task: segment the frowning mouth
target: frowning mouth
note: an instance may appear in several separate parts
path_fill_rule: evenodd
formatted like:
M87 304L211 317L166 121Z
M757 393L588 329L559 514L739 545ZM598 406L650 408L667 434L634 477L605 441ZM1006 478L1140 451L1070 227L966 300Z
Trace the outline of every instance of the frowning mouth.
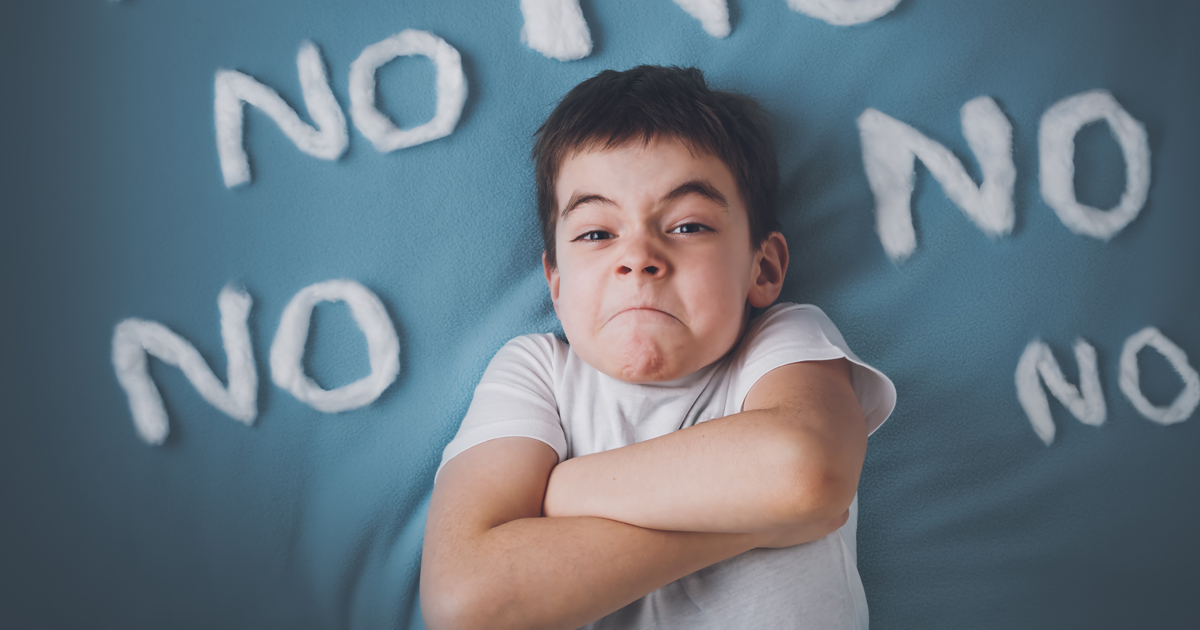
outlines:
M623 314L632 313L656 313L673 319L677 319L671 314L661 310L649 307L631 307L622 310L613 315L610 319L610 321Z

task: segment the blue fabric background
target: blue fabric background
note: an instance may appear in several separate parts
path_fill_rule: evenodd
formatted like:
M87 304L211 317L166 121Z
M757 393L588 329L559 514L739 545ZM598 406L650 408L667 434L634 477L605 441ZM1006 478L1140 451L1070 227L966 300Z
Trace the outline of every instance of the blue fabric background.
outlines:
M1200 420L1161 427L1141 418L1116 386L1123 340L1144 326L1156 325L1200 366L1198 80L1200 12L1194 2L1098 0L903 1L893 13L865 25L842 29L791 11L783 1L730 0L734 33L717 41L669 0L585 0L583 6L596 46L591 56L569 64L547 59L521 44L518 2L360 0L16 1L0 3L0 397L0 626L12 628L419 628L418 579L421 540L434 472L489 358L509 337L557 328L541 275L529 152L531 134L566 90L600 70L648 63L698 65L714 85L754 94L776 117L783 186L782 219L793 256L782 300L816 303L827 311L859 355L893 377L900 395L895 415L871 438L860 489L859 562L874 628L1184 627L1198 614ZM254 183L230 192L220 181L213 124L213 78L217 68L236 68L273 87L306 118L296 73L295 52L306 37L321 46L338 101L348 110L347 69L363 48L408 27L432 31L461 51L470 92L460 124L446 139L381 155L351 126L349 152L337 163L304 156L260 111L248 108L246 141ZM879 108L948 146L979 176L960 129L959 107L979 94L995 97L1014 124L1017 223L1012 236L990 240L957 210L922 166L913 203L919 249L905 264L891 264L879 243L854 119L867 107ZM334 416L315 412L271 384L267 355L283 306L304 285L338 277L355 278L381 296L400 334L402 370L395 384L370 407ZM1054 101L1093 88L1106 88L1149 130L1153 170L1149 200L1138 219L1107 243L1069 233L1040 197L1037 176L1037 120ZM206 404L177 369L151 365L170 414L171 436L161 448L139 441L109 358L112 327L128 316L160 321L191 341L224 379L215 296L230 281L244 285L255 300L250 322L260 379L258 424L248 429ZM1036 437L1016 398L1012 375L1025 344L1038 336L1049 342L1070 380L1078 378L1070 343L1080 335L1097 347L1109 418L1103 427L1085 426L1052 401L1059 437L1049 448ZM305 367L327 388L367 374L365 341L340 303L317 308ZM1105 125L1091 125L1077 138L1077 191L1084 202L1110 208L1124 189L1124 163ZM380 100L401 127L412 127L433 115L433 64L420 57L396 60L379 71ZM1142 352L1142 382L1149 399L1165 405L1181 384L1160 355Z

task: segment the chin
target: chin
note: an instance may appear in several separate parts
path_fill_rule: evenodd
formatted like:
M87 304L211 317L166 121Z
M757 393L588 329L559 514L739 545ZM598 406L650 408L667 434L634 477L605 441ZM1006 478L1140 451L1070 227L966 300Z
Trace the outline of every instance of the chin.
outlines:
M615 369L609 374L619 380L632 383L643 383L669 381L686 375L679 373L682 367L675 361L671 360L672 354L667 350L661 347L653 340L636 338L627 342L611 363Z
M680 374L675 374L674 371L667 371L646 366L632 365L625 365L617 369L615 373L609 375L625 383L639 384L654 383L670 381L685 376Z
M634 317L626 317L605 327L599 334L586 340L580 339L574 347L577 354L591 365L612 378L629 383L652 383L669 381L684 377L703 366L694 364L694 348L689 348L697 342L686 334L681 334L678 321L668 316L655 316L651 314L640 314Z

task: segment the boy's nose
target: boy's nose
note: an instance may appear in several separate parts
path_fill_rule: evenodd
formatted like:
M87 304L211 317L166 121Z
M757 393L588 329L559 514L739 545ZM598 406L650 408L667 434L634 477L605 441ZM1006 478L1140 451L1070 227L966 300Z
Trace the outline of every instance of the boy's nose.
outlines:
M652 243L640 238L631 238L629 243L618 263L617 274L621 276L628 276L635 274L642 277L655 278L665 275L667 268L666 262L655 249Z
M653 276L659 275L658 274L660 267L656 265L649 265L642 268L642 270L647 274ZM621 275L626 275L633 272L632 268L623 265L619 267L618 272Z

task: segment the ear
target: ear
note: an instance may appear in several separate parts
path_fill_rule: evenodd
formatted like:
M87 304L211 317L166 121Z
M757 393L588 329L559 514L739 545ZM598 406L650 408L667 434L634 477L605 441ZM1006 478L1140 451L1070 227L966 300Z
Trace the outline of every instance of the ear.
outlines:
M747 298L748 302L755 308L764 308L774 303L781 291L789 260L786 240L780 232L772 232L764 242L755 256L751 286Z
M550 291L552 302L557 303L559 292L559 274L557 268L549 263L547 253L543 250L542 260L545 277Z

